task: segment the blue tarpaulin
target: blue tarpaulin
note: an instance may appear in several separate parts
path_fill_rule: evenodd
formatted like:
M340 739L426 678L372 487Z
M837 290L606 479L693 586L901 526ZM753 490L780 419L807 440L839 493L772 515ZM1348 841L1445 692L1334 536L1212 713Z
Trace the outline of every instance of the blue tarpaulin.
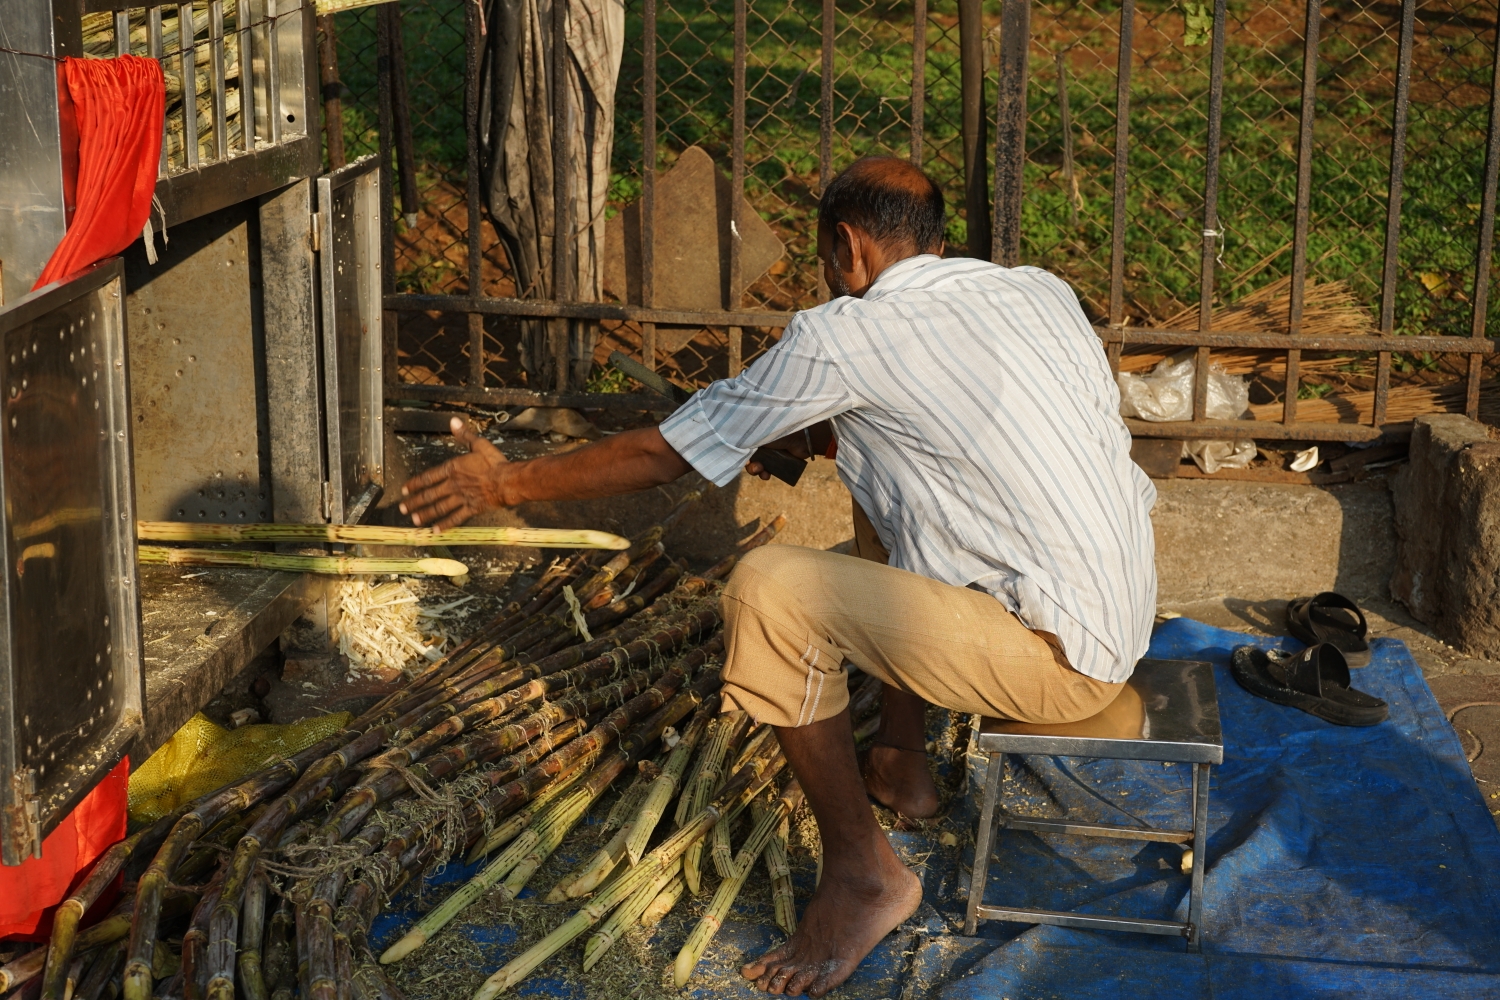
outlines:
M1365 729L1339 727L1247 695L1228 675L1229 652L1245 642L1298 649L1295 640L1262 639L1178 618L1157 628L1150 657L1210 660L1215 666L1226 759L1212 775L1202 953L1187 954L1182 939L987 922L973 940L961 936L970 855L917 833L892 833L898 851L922 874L927 898L917 915L882 944L836 997L852 1000L988 1000L1065 997L1230 998L1500 996L1500 835L1472 779L1459 744L1404 643L1376 639L1370 666L1354 671L1354 685L1389 702L1387 722ZM1092 839L1002 831L985 895L988 903L1185 920L1187 877L1180 874L1181 848L1168 844ZM1186 827L1191 776L1188 765L1050 758L1011 758L1005 786L1008 806L1017 812L1159 826ZM754 995L736 976L737 963L781 941L767 905L753 902L736 908L687 989L699 998ZM510 928L466 928L496 967L516 949ZM584 998L587 988L551 977L545 967L518 991ZM415 914L400 899L371 935L381 947L390 942ZM663 931L658 950L666 964L681 942ZM797 876L799 904L813 888L805 865ZM471 871L455 864L434 882L453 882ZM577 963L571 950L553 962Z

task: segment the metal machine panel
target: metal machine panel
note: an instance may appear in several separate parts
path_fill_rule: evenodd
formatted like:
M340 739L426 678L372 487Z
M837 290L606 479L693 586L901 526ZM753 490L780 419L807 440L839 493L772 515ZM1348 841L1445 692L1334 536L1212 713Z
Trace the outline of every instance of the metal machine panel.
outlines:
M29 295L0 313L0 383L4 384L3 431L0 435L0 489L4 503L0 582L0 861L13 865L40 853L42 839L122 756L128 743L143 732L143 687L126 359L123 269L118 259L98 264L67 283Z
M383 391L382 364L379 184L378 159L373 154L318 179L319 232L326 425L330 491L330 520L335 523L356 522L383 489Z

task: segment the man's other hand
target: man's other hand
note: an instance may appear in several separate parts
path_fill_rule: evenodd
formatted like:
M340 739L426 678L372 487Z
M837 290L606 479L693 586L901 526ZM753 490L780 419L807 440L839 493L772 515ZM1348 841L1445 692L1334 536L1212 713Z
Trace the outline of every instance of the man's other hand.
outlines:
M501 485L508 462L496 446L470 428L460 417L453 417L449 425L456 441L469 449L468 453L449 460L408 480L402 489L401 512L410 516L413 524L443 529L460 525L477 514L503 505Z

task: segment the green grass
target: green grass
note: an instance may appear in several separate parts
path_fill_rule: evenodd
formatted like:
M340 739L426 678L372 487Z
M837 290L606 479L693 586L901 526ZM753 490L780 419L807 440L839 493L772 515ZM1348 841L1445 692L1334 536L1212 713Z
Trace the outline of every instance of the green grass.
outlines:
M1115 5L1034 5L1022 258L1070 279L1096 320L1106 312L1113 193ZM1422 23L1418 36L1395 310L1397 332L1467 334L1473 285L1490 63L1489 37L1455 19ZM1142 0L1136 37L1166 39L1133 69L1126 245L1126 308L1134 323L1160 319L1198 300L1209 47L1194 37L1195 6ZM1319 281L1346 280L1374 314L1379 304L1388 177L1394 35L1371 9L1363 16L1331 14L1323 27L1310 209L1309 274ZM1266 4L1232 0L1226 66L1220 186L1218 301L1228 301L1290 272L1302 52L1295 34L1261 41L1254 17ZM812 231L819 180L820 4L815 0L751 0L747 68L747 194L787 244L791 270L753 295L769 305L809 305L815 285ZM911 6L879 0L866 4L840 3L833 169L867 153L909 154ZM695 143L729 169L732 26L730 4L662 0L659 31L659 168ZM411 0L402 4L421 181L463 182L463 0ZM930 3L924 166L950 196L949 243L962 248L967 234L961 196L956 0ZM338 15L350 156L375 144L374 14L369 9ZM641 175L640 6L632 1L627 14L628 47L620 79L610 197L620 203L638 195ZM1074 223L1062 177L1062 141L1053 50L1074 45L1068 88L1080 199ZM1300 26L1300 4L1274 7ZM998 0L986 0L986 24L998 22ZM1500 296L1491 296L1490 323L1500 322ZM432 262L403 261L406 271L433 267Z

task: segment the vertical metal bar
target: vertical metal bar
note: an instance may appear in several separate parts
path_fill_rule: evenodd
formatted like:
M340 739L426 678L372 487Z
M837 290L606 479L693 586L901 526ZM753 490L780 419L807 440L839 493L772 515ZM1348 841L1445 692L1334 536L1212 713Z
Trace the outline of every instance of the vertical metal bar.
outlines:
M1187 946L1190 952L1197 952L1201 945L1202 903L1204 877L1206 868L1208 832L1208 806L1211 772L1211 765L1200 763L1194 765L1193 784L1193 855L1188 920L1190 927Z
M1109 325L1118 329L1124 323L1123 300L1125 241L1127 224L1127 188L1130 123L1130 77L1132 66L1135 0L1123 0L1120 13L1119 44L1117 67L1116 124L1114 160L1113 211L1111 242Z
M130 54L130 28L128 11L116 11L113 15L113 21L115 48L116 56Z
M1476 353L1468 354L1468 362L1465 409L1465 415L1472 420L1479 420L1480 395L1483 355Z
M1068 91L1065 49L1059 49L1056 55L1057 89L1063 152L1063 174L1069 208L1070 225L1077 227L1080 195L1075 171L1072 126Z
M923 161L924 151L925 71L927 47L927 0L914 0L913 17L913 64L911 88L910 121L911 129L909 161L920 169Z
M1409 99L1416 0L1403 0L1392 126L1392 135L1379 330L1382 335L1393 336L1399 257L1400 218L1404 186L1404 160L1409 118ZM1377 353L1377 368L1371 425L1378 427L1384 424L1387 412L1392 352L1382 351Z
M337 169L347 164L342 124L342 107L335 20L332 14L318 17L319 37L319 68L322 100L324 109L324 128L329 169Z
M179 68L182 84L181 90L184 115L184 161L187 169L195 169L199 164L197 107L196 33L191 2L178 5Z
M1003 0L1001 10L1001 31L996 113L996 144L993 229L990 258L1006 267L1020 264L1021 216L1024 195L1024 169L1026 158L1026 138L1028 63L1030 35L1029 26L1030 0Z
M267 104L266 113L270 143L280 144L283 116L280 88L278 0L266 0L267 29L266 34L267 43L265 55ZM380 58L385 58L384 49Z
M553 203L554 228L552 264L552 291L555 302L571 299L571 283L568 272L572 239L572 226L569 202L570 192L569 139L571 103L567 96L568 82L567 64L569 59L566 37L567 0L552 0L551 35L551 80ZM561 393L567 389L569 360L569 321L565 319L552 320L552 348L556 366L556 390Z
M834 56L836 36L836 9L835 0L823 0L822 7L821 42L821 71L819 161L819 196L827 187L832 179L832 143L834 108ZM829 300L829 292L823 274L824 269L820 266L818 270L818 297L820 302Z
M162 25L162 7L152 7L147 10L147 55L160 63L164 78L166 71L166 64ZM168 145L164 134L160 152L159 176L165 177L168 173Z
M643 154L641 237L641 285L642 305L652 309L655 305L654 290L655 187L657 156L657 0L643 0ZM643 327L642 360L648 369L655 370L657 333L655 323L644 323Z
M984 111L984 35L981 0L958 0L960 40L961 113L968 256L987 260L991 257L992 239L988 180L987 123Z
M378 157L379 155L382 264L384 290L388 293L393 289L395 272L394 257L394 189L392 163L393 105L390 52L392 23L388 11L392 5L384 4L376 7L378 111ZM390 337L393 362L388 369L391 381L398 381L397 349L396 345L397 325L392 323Z
M468 317L469 349L469 369L467 382L470 388L484 388L485 376L487 360L485 352L484 335L484 315L479 313L470 313Z
M1210 87L1205 156L1204 215L1201 250L1199 331L1210 330L1215 277L1214 268L1217 244L1220 237L1217 205L1219 177L1226 20L1226 0L1215 0L1210 75ZM1201 347L1197 353L1194 392L1193 420L1205 419L1208 369L1208 350Z
M1494 53L1489 121L1481 205L1479 244L1476 257L1471 336L1480 339L1486 335L1489 286L1494 244L1497 175L1500 171L1500 34L1497 34ZM1471 373L1475 370L1471 359Z
M242 127L242 149L248 153L256 149L255 85L252 30L250 26L253 16L249 0L236 0L237 57L238 65L238 85L240 101L239 115Z
M228 158L227 94L225 66L226 62L223 7L223 0L209 0L210 58L213 117L212 127L215 158L221 160Z
M734 25L732 117L731 186L728 299L726 309L736 310L740 308L743 296L741 207L745 200L746 60L746 0L733 0ZM733 379L741 372L743 328L732 325L728 330L728 376Z
M466 225L468 294L473 297L482 295L482 206L479 145L480 57L483 40L480 30L480 7L474 3L467 3L465 23L466 63L465 69L466 193L467 220ZM395 32L400 31L399 4L390 4L397 18L393 24L392 55L393 99L400 85L399 74L403 67L399 58L400 42ZM403 210L409 215L414 212L414 205L407 201L403 177ZM482 373L483 359L471 356L471 368Z
M978 920L978 908L983 905L983 895L994 837L996 811L1003 758L1001 754L991 753L988 757L971 873L971 879L966 911L965 936L973 936L977 930Z
M420 206L416 179L415 156L410 107L407 69L404 53L403 9L399 3L390 5L391 31L391 71L393 134L402 211L408 227L415 227ZM477 112L466 112L466 119L476 123L470 130L470 135L474 135L477 129ZM472 55L477 66L480 56ZM482 38L475 44L483 46ZM473 89L476 95L478 84Z
M1307 269L1307 248L1310 226L1310 201L1319 40L1321 21L1321 0L1307 0L1305 20L1303 73L1301 97L1297 175L1294 215L1293 256L1288 315L1288 334L1293 336L1299 335L1302 323ZM1283 421L1287 424L1295 423L1300 382L1300 348L1287 351L1283 404Z

